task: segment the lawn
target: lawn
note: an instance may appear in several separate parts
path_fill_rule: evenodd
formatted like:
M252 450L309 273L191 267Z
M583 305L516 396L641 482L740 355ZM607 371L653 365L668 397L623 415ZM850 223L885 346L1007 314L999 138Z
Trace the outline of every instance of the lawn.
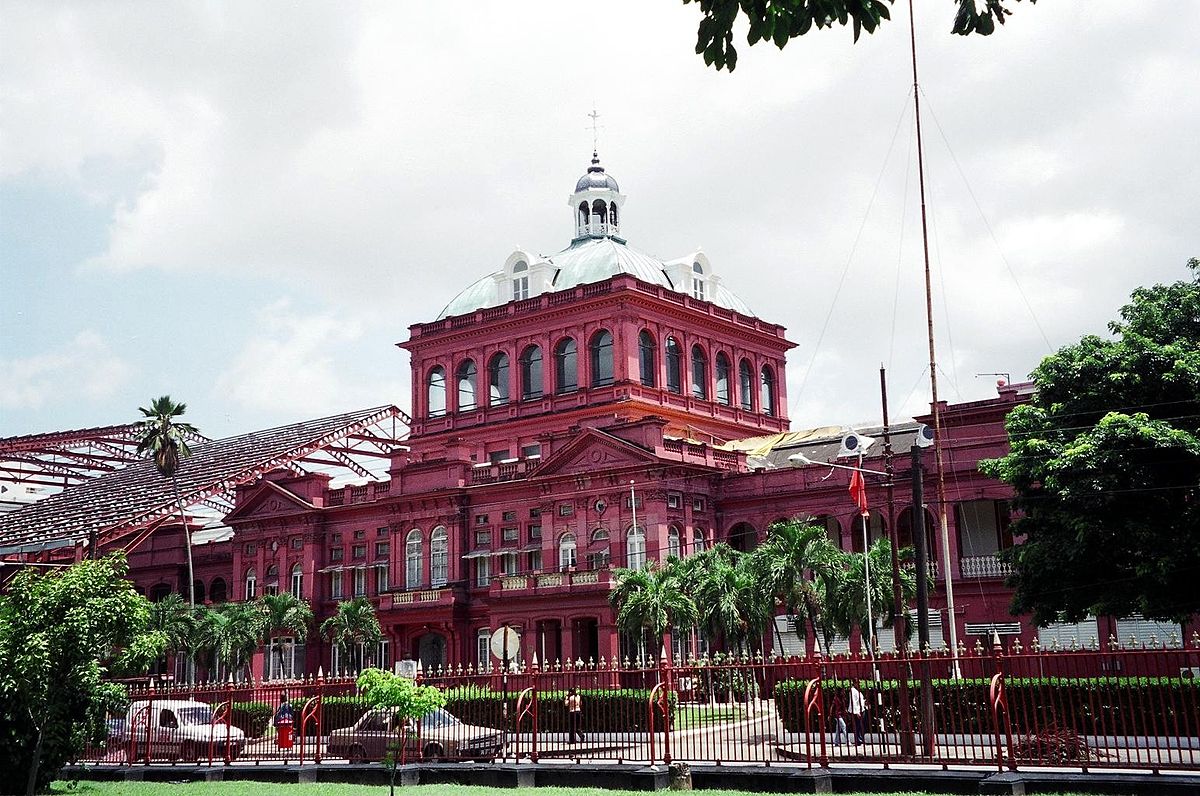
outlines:
M387 792L387 787L324 783L299 785L251 782L225 782L170 784L160 783L108 783L81 781L77 783L57 782L52 787L52 794L76 794L80 796L274 796L279 793L288 796L380 796ZM599 788L494 788L490 787L438 784L396 788L404 796L643 796L645 791L608 790ZM768 793L720 790L696 791L704 796L774 796ZM939 796L931 793L897 793L892 796ZM847 796L867 796L867 794L847 794Z
M716 708L705 706L684 705L679 708L675 718L674 730L683 730L742 720L745 716L745 709L738 707L722 707Z

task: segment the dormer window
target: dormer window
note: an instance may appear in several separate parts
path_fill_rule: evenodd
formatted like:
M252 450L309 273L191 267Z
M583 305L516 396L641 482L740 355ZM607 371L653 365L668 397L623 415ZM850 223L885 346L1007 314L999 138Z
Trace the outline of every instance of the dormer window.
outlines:
M529 298L529 287L528 264L524 261L519 261L513 265L512 272L512 282L513 300L523 300Z
M692 297L699 300L706 300L706 296L704 272L703 266L698 262L694 262L692 266L693 277L692 278Z

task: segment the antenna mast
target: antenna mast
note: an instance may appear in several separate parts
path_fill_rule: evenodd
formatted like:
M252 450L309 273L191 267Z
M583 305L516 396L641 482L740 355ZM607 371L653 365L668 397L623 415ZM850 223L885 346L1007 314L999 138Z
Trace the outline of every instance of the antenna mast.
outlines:
M933 447L935 455L938 504L943 558L943 572L946 592L951 654L954 664L955 677L959 675L958 646L950 553L942 444L941 410L938 395L931 271L929 253L921 123L915 35L915 23L912 0L909 0L910 24L910 40L912 59L913 87L919 179L927 325L932 414L934 433ZM922 511L923 507L914 506L914 511ZM919 573L919 578L926 573Z

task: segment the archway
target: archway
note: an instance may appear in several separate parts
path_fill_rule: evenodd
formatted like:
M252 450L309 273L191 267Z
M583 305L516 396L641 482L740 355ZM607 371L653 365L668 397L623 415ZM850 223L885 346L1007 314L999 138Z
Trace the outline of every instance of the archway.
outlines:
M418 637L416 641L417 657L425 671L446 665L446 641L443 635L431 632Z
M742 522L734 525L730 530L728 536L728 543L734 549L743 552L749 552L755 548L758 542L757 533L754 527L748 523Z

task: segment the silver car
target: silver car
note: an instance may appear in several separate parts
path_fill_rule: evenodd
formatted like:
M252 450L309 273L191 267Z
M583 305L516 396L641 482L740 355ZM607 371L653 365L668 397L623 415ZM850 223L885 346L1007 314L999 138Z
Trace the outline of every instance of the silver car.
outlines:
M333 731L329 736L327 752L330 757L344 757L353 763L383 760L391 751L397 760L419 760L472 759L478 761L490 761L500 754L503 747L502 735L499 730L466 724L442 708L429 712L418 723L403 719L395 709L383 708L369 711L352 727ZM403 756L400 747L403 739Z

